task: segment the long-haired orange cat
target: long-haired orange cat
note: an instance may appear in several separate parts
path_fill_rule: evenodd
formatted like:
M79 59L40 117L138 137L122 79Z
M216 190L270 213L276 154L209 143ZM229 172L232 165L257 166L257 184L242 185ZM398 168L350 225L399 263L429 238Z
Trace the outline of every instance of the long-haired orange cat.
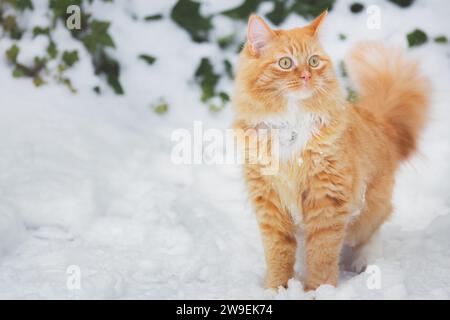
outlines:
M267 265L266 288L286 286L288 280L294 276L294 266L297 246L301 246L305 264L305 290L312 290L323 284L337 285L341 250L344 244L352 247L358 261L380 226L392 213L391 201L396 169L415 151L419 134L425 122L428 103L428 80L419 75L416 64L406 59L401 51L378 44L366 43L357 46L347 62L350 75L356 86L359 98L355 104L348 102L336 77L331 60L321 47L317 36L318 30L327 13L325 11L308 26L289 30L273 30L258 16L250 17L246 44L240 58L234 101L236 112L235 128L247 130L264 127L279 130L279 168L272 174L262 174L260 163L245 163L244 174L263 239Z

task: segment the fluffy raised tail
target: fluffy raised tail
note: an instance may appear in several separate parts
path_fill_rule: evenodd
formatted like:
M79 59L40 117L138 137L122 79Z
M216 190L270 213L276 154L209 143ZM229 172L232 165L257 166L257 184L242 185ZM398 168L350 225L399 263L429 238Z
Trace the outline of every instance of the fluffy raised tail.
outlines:
M356 87L359 96L358 107L367 109L385 124L386 132L398 152L400 159L405 160L415 151L419 135L427 119L427 114L429 106L430 87L428 79L420 75L417 64L406 58L404 54L400 49L387 47L379 43L360 43L352 52L347 61L347 65L350 77Z

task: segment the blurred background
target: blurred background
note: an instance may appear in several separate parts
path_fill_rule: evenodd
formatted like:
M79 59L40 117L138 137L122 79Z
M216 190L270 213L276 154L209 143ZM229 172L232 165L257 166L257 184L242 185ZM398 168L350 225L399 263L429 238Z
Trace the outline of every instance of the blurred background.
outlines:
M0 0L0 298L275 298L279 299L340 298L450 298L450 240L448 233L450 226L450 166L449 87L450 83L449 2L444 0L322 0ZM402 47L421 62L422 69L433 81L433 102L429 125L421 143L420 153L399 171L395 198L395 215L383 229L384 257L376 262L383 272L382 290L369 290L366 285L367 275L343 272L339 288L321 287L316 293L304 294L300 280L292 280L288 288L273 292L263 290L264 260L259 232L240 177L240 167L231 165L176 165L171 162L171 135L176 128L193 129L193 121L201 121L204 128L226 129L230 126L233 114L231 99L238 54L245 40L246 22L250 13L259 13L276 29L302 26L326 9L330 12L321 35L324 47L333 59L336 71L350 100L358 99L348 80L343 59L353 44L361 40L376 40ZM80 271L80 287L69 286L72 267Z

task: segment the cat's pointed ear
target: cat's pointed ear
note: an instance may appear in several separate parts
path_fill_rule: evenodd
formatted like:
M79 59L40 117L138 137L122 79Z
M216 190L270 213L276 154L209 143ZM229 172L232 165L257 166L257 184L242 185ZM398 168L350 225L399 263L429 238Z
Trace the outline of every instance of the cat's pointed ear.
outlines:
M252 15L249 19L248 25L247 36L247 41L249 45L250 50L252 54L257 55L261 54L271 40L274 36L274 32L262 18L256 15Z
M311 22L308 26L308 27L312 32L313 35L316 35L318 32L327 15L328 15L328 11L326 10L323 12Z

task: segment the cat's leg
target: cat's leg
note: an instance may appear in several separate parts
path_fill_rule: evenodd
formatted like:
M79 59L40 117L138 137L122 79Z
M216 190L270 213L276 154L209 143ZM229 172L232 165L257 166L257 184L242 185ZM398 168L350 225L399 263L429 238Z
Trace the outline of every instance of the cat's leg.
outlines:
M352 249L351 261L349 270L354 272L361 273L366 269L367 265L371 263L382 256L382 245L380 235L377 229L368 240L364 243L357 246Z
M336 286L339 278L339 261L345 235L347 225L350 214L348 208L346 197L350 192L336 192L336 190L325 192L327 186L322 183L318 183L317 188L305 190L302 194L304 224L306 235L305 246L306 252L307 278L306 276L305 290L313 290L323 284L328 284Z
M250 197L253 203L255 210L262 237L265 254L267 269L265 284L266 288L276 288L287 285L288 280L294 276L294 270L296 247L296 242L293 221L289 214L283 209L278 194L271 186L270 182L261 177L255 172L247 171L247 183L250 193Z
M381 257L382 253L381 240L378 232L380 227L392 213L392 204L391 200L394 182L394 177L385 177L376 181L367 188L364 207L360 215L348 226L345 243L352 247L352 267L353 271L360 272L366 267L366 265L377 258Z
M258 219L263 241L265 253L267 269L265 284L265 288L278 288L280 285L286 287L288 280L294 277L294 270L296 247L296 239L292 232L281 226L278 216L279 214L275 208L268 208L265 213L260 212L263 216Z

